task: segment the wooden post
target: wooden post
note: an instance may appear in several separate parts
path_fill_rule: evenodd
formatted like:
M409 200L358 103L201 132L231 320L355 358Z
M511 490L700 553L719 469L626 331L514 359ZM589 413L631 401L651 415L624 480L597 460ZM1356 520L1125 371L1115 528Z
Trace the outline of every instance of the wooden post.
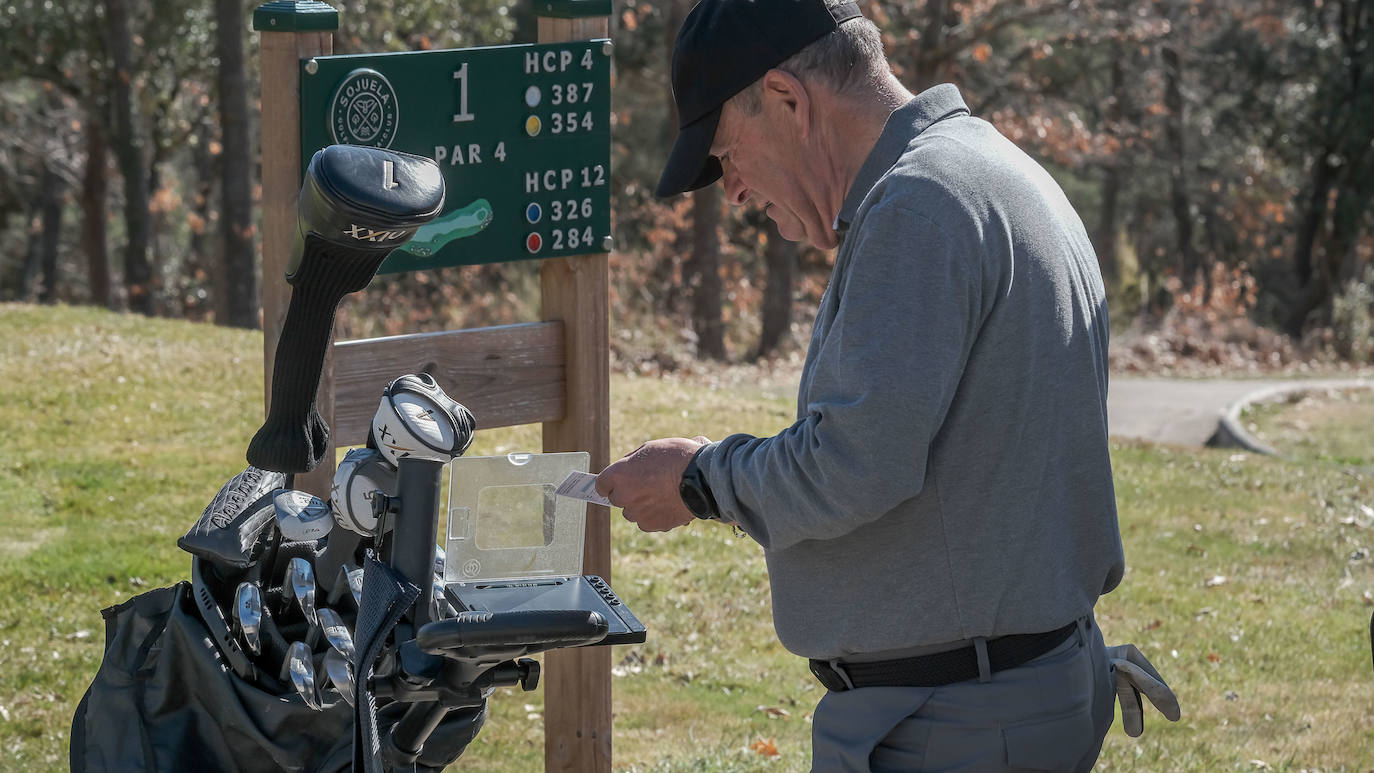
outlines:
M302 181L300 146L300 61L332 53L332 33L338 29L338 11L319 0L273 0L258 7L253 14L253 28L260 33L261 62L262 252L261 298L265 372L265 415L270 406L274 357L292 291L285 280L285 270L297 224L297 198ZM327 497L334 471L334 455L330 452L312 473L296 476L294 487ZM333 389L332 354L326 353L316 404L326 423L333 427Z
M566 414L561 421L543 423L544 451L589 451L591 472L598 472L609 463L609 274L607 254L545 260L541 267L542 319L561 319L564 323L566 374ZM545 771L610 772L612 752L611 647L555 649L545 655ZM609 37L610 0L535 0L534 9L538 17L538 43L549 43ZM608 508L588 504L583 573L596 574L610 582L610 525Z

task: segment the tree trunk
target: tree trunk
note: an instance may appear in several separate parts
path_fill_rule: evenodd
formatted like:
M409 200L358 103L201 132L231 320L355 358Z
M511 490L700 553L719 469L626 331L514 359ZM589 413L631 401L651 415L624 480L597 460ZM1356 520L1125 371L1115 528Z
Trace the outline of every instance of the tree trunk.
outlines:
M947 18L949 10L949 0L928 0L925 9L927 17L926 25L917 44L922 52L917 57L917 68L911 75L911 84L913 91L917 93L939 82L941 69L946 63L937 58L947 36Z
M534 13L533 3L520 2L509 5L509 11L514 21L511 43L515 44L534 43L538 42L538 16ZM615 16L611 16L612 23L611 36L615 36L614 22Z
M35 297L36 291L35 286L38 282L42 269L42 212L41 201L34 201L27 220L25 258L21 269L16 299L23 302L31 302Z
M107 243L108 145L103 118L91 110L85 122L86 157L80 200L83 215L81 243L87 262L91 304L113 309L115 305L112 289L110 263Z
M115 151L124 185L125 203L124 219L127 239L124 266L129 305L132 310L149 315L153 314L152 275L148 257L151 223L149 204L149 191L144 149L135 114L134 78L132 58L132 35L127 0L105 0L108 42L114 71L112 82L113 109L115 120Z
M1306 291L1297 299L1284 324L1285 331L1290 335L1296 337L1300 336L1309 313L1324 302L1329 288L1323 281L1313 281L1314 254L1316 250L1317 235L1328 215L1328 200L1336 170L1327 160L1332 156L1329 148L1323 148L1316 162L1312 188L1298 226L1294 246L1293 264L1299 288Z
M1111 160L1103 164L1100 217L1096 231L1096 253L1105 284L1110 288L1114 288L1120 279L1117 251L1119 220L1118 204L1121 186L1121 173L1118 159L1115 154ZM1104 116L1108 133L1114 136L1118 134L1123 112L1123 102L1127 98L1124 74L1124 48L1119 44L1115 47L1111 71L1111 98Z
M676 36L692 6L691 0L668 0L664 47L667 54L667 71L670 79L672 58L675 51ZM671 88L662 90L666 100L667 112L662 135L664 148L670 148L677 134L679 115Z
M191 152L191 159L195 182L191 211L193 225L184 266L189 281L194 288L193 297L185 299L182 304L182 315L191 319L204 320L213 308L213 319L223 320L228 318L227 304L221 309L220 299L223 293L209 291L227 285L216 273L220 264L218 257L218 234L212 227L213 200L220 178L210 146L215 139L213 122L204 119L197 128Z
M256 328L258 324L258 295L254 272L255 262L251 192L251 174L252 164L248 123L248 103L243 41L242 6L237 0L216 0L217 28L217 50L219 58L219 111L223 143L221 220L224 243L223 259L227 276L228 312L227 325L244 328Z
M688 282L692 287L693 327L698 339L698 354L717 360L724 360L726 355L723 338L721 287L719 259L720 245L718 231L721 219L722 187L714 184L693 192L693 241Z
M790 327L793 280L796 268L798 250L796 245L782 238L772 220L765 216L768 226L768 236L764 256L767 274L762 303L762 326L759 344L754 359L765 358L775 351L786 337Z
M1166 44L1161 51L1164 66L1165 82L1164 103L1168 110L1166 121L1166 137L1170 159L1171 205L1176 227L1179 274L1185 292L1192 287L1200 268L1196 251L1193 246L1193 223L1188 187L1188 163L1185 140L1184 103L1181 88L1181 59L1176 48Z
M40 259L43 275L43 287L40 297L41 302L49 304L57 303L58 271L57 262L61 220L63 212L63 186L61 178L55 168L56 161L48 160L44 163L39 202L42 216L41 234L39 242Z

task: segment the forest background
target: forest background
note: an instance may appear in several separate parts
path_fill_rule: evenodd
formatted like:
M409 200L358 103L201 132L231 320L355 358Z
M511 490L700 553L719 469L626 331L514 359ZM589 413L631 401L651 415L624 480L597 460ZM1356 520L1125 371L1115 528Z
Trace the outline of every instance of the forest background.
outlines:
M969 106L1051 170L1084 219L1107 281L1117 342L1112 358L1118 369L1160 371L1185 366L1270 370L1374 361L1374 0L861 0L860 7L880 27L895 72L913 92L944 81L958 83ZM0 0L0 244L0 299L82 304L245 327L260 327L258 38L248 25L256 0ZM612 345L616 367L646 373L674 370L698 359L742 361L798 357L835 255L783 241L759 210L727 208L718 186L662 202L651 191L676 129L668 81L673 38L692 0L617 0L614 6ZM537 266L528 262L428 271L380 278L341 314L346 338L471 327L538 318ZM535 20L527 0L340 0L335 54L534 42Z

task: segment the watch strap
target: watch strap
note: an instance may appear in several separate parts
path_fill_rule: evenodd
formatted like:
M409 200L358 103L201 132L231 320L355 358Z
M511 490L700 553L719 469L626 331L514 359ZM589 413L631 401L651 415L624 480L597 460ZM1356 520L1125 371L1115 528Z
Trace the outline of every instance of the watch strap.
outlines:
M698 459L706 446L704 445L693 454L684 470L679 489L684 505L698 518L706 520L719 520L720 516L718 505L702 470L698 464Z

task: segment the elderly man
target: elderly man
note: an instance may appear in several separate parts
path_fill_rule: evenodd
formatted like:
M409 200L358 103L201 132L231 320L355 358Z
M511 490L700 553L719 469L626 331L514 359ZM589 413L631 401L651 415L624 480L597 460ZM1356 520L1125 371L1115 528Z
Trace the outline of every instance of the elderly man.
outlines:
M1107 442L1107 308L1094 251L1077 214L1048 173L985 122L972 116L954 85L940 85L914 96L890 73L877 30L852 3L817 0L702 0L683 23L673 59L673 85L682 127L657 189L665 197L721 181L732 204L760 204L784 237L838 250L833 274L819 309L800 382L797 422L776 436L651 440L598 475L597 488L646 532L674 529L701 519L734 523L765 548L777 634L829 690L813 714L813 763L816 770L1080 770L1092 767L1113 717L1114 669L1092 615L1096 599L1120 583L1124 567Z

